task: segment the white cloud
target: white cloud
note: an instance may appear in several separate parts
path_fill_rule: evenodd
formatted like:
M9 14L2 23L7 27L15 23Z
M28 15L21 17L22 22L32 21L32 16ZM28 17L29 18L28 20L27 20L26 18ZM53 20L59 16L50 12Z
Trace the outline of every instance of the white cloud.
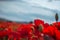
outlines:
M60 1L54 1L54 0L52 0L53 2L47 2L47 0L44 1L43 0L31 0L29 1L29 0L25 0L25 2L27 2L30 3L31 5L42 6L42 7L45 7L50 9L56 9L56 10L60 10ZM24 0L23 0L24 1Z
M5 13L19 13L17 14L22 13L34 13L35 14L36 13L41 15L50 16L48 15L52 16L54 15L51 13L55 13L51 11L43 8L44 7L38 7L40 6L36 7L34 5L34 7L30 5L25 3L13 2L6 2L2 3L1 1L2 7L1 9L0 7L0 10L4 12ZM48 14L48 13L49 13L50 14Z

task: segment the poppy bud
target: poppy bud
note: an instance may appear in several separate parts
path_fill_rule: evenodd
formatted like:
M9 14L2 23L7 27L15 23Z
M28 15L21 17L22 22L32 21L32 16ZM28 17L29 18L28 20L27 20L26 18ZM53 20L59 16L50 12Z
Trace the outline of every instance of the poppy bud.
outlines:
M58 20L58 14L56 12L55 19L57 23Z
M43 30L43 25L39 25L39 31L42 32Z

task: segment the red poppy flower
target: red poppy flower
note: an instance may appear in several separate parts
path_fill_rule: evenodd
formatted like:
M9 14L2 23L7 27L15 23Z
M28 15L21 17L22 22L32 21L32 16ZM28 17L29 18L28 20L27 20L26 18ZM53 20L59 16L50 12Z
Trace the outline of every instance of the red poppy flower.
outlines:
M46 28L50 25L47 23L46 23L44 24L44 28Z
M43 23L45 22L39 19L35 19L34 22L35 25L37 26L41 24L45 24Z
M50 35L48 36L53 36L54 34L54 30L56 29L52 26L47 27L46 30L45 28L43 32L46 34Z
M21 38L25 38L26 37L30 38L32 35L32 28L31 30L32 26L27 24L23 24L20 28L17 29L20 34Z
M60 31L59 30L55 30L55 32L56 40L60 40Z
M5 30L0 30L0 37L4 37L7 36L7 31Z
M52 24L56 27L57 27L58 30L60 30L60 22L55 22Z

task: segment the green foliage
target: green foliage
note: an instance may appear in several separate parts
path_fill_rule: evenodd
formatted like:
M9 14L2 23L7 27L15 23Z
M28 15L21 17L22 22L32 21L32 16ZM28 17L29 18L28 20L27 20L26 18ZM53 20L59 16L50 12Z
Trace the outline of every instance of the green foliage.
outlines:
M4 29L2 28L0 28L0 31Z

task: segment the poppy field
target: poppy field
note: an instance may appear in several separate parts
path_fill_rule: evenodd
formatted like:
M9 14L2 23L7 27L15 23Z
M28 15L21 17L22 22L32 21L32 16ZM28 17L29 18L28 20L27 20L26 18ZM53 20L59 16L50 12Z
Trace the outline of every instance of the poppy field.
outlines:
M25 23L19 23L6 21L0 21L0 40L60 40L60 22L58 22L58 14L56 14L55 17L56 22L50 23L52 24L46 23L45 24L44 20L38 19L34 19L34 21L33 22Z

